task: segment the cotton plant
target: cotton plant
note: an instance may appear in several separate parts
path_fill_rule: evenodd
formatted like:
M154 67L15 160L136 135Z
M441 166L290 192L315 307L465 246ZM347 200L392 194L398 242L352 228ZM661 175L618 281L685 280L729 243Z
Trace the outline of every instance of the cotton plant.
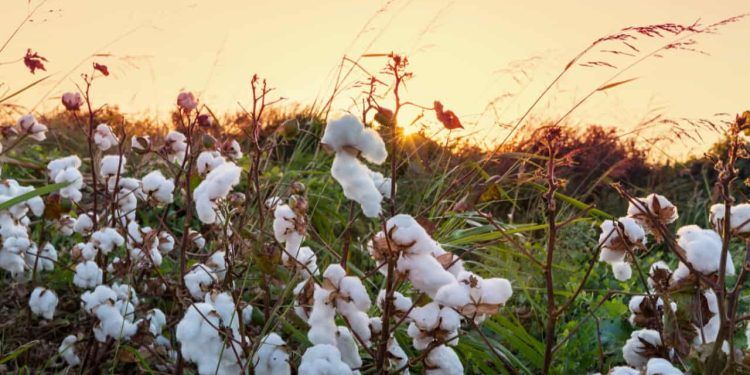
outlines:
M702 228L696 225L683 225L671 234L668 225L674 223L678 216L677 208L665 197L657 194L651 194L644 198L629 197L628 217L602 222L599 242L601 249L600 260L612 264L613 268L620 263L632 264L640 268L636 254L646 248L647 236L653 236L655 242L663 244L677 254L676 268L671 267L667 261L657 260L644 271L641 279L645 293L631 296L628 305L630 312L629 321L634 328L630 339L625 342L622 351L627 366L613 367L609 374L683 374L681 367L691 351L716 345L721 331L720 302L714 289L709 283L717 281L721 271L726 276L733 276L736 272L730 250L726 257L726 261L722 266L722 250L726 243L721 233L725 230L742 238L745 223L749 218L745 203L734 206L729 221L725 214L725 205L719 204L710 207L709 215L714 228ZM719 347L725 354L730 352L729 344L725 341ZM615 271L615 277L622 282L628 279L619 277Z

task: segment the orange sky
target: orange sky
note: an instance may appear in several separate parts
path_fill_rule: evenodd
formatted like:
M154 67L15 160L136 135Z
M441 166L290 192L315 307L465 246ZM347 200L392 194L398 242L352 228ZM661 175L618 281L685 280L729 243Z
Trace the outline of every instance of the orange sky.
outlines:
M334 71L342 55L357 56L365 52L397 52L409 55L416 76L409 85L407 95L412 101L427 104L438 98L467 123L466 133L483 142L492 142L508 133L496 124L517 118L573 56L597 38L628 26L667 22L691 23L699 19L708 23L750 11L750 4L742 0L724 1L557 1L525 0L402 1L300 0L276 1L232 0L198 1L170 0L49 0L0 55L0 63L18 58L29 46L49 59L50 81L19 98L19 103L40 110L58 105L57 95L72 90L79 73L89 70L91 53L106 52L115 56L100 60L110 66L114 76L97 82L94 95L99 102L117 104L127 112L157 116L167 113L181 88L200 93L202 101L219 110L234 110L248 101L249 79L254 72L263 75L290 101L306 104L328 94ZM711 117L715 112L738 112L748 108L750 19L722 28L718 34L699 36L699 48L707 54L677 52L644 63L621 77L639 80L595 96L570 117L573 122L617 126L624 134L639 122L658 113L675 118ZM554 120L613 70L577 68L541 102L533 116ZM0 34L4 39L38 1L6 0L0 18ZM20 63L0 66L0 82L19 89L33 78ZM669 155L679 158L703 151L715 136L704 132L705 140L666 148ZM498 119L484 110L490 100L506 93L513 94L497 106ZM345 93L335 107L345 111L353 93ZM376 72L383 61L368 59L364 64ZM355 38L370 19L370 25L359 38Z

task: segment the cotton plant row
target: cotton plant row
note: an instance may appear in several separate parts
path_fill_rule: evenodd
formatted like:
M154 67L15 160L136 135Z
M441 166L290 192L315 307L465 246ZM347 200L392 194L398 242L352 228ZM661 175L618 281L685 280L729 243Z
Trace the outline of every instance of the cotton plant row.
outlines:
M635 278L642 282L643 292L630 298L628 305L631 314L629 320L634 330L622 349L623 358L628 366L613 367L609 373L616 375L639 374L660 374L664 375L683 374L688 355L718 346L727 355L737 348L730 348L729 341L717 342L721 325L719 299L716 292L725 286L716 284L720 279L718 275L735 276L736 270L729 251L722 268L722 249L724 245L723 233L740 236L750 232L750 204L741 204L731 207L731 215L728 219L725 214L725 204L716 204L709 209L712 228L701 228L695 224L679 227L673 235L666 228L678 218L678 209L665 196L651 194L643 198L628 197L630 201L627 216L602 222L601 227L599 260L611 265L614 277L621 282ZM638 266L638 255L646 250L650 238L670 249L678 256L677 267L671 268L664 260L658 260L634 276L633 268Z

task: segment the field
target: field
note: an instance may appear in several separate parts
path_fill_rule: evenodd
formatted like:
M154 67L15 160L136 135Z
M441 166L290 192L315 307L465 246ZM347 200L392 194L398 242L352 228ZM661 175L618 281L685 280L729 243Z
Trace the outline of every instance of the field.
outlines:
M269 82L255 74L248 84L252 104L235 113L219 114L189 91L178 92L169 122L131 118L95 95L97 84L109 78L108 66L95 60L60 96L57 110L32 114L14 101L46 79L31 75L25 88L0 94L2 116L0 216L0 373L400 374L714 374L750 372L746 321L750 320L746 283L750 266L750 225L748 143L750 111L698 121L651 120L670 125L667 137L699 137L713 131L722 137L704 157L672 162L656 160L644 144L620 137L612 128L568 126L567 117L590 98L631 83L627 70L657 55L695 49L693 38L742 19L738 16L705 26L666 24L631 27L596 40L569 61L548 89L576 67L613 69L613 73L560 117L529 126L491 149L477 147L460 139L466 125L446 103L413 103L405 87L412 77L408 57L393 53L367 57L381 60L383 70L355 83L361 90L353 108L332 108L351 71L365 70L355 59L343 58L331 98L305 107L285 107ZM590 60L590 53L606 48L634 55L629 63L616 68L603 60ZM444 127L449 135L437 139L404 130L424 118ZM22 60L31 73L45 71L47 60L30 49ZM510 128L526 125L537 100ZM657 40L656 50L638 50L640 40ZM404 118L409 109L420 112L416 120Z

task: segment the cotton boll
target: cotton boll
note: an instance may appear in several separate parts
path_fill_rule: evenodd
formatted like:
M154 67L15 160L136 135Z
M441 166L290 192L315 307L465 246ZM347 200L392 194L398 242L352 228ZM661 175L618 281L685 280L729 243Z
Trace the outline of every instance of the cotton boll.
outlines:
M390 177L387 178L383 176L383 174L379 172L370 171L373 182L378 191L386 198L390 198L392 193L392 181Z
M653 193L644 198L636 198L637 204L630 202L628 206L627 215L634 218L639 219L647 215L656 217L658 221L664 224L669 224L673 222L679 217L677 208L664 196ZM648 220L639 220L643 223L648 223Z
M98 327L100 334L103 334L105 338L114 338L115 340L126 339L130 339L137 331L137 325L124 318L117 307L109 304L102 304L94 310L95 314L100 324ZM97 338L101 343L107 340L102 340L102 336L98 336Z
M314 345L323 344L336 345L336 341L335 308L332 304L328 302L331 292L315 284L314 299L313 306L309 316L308 323L310 326L308 333L308 338Z
M635 219L628 217L622 217L615 221L611 220L606 220L601 223L601 233L599 239L599 243L602 248L600 255L600 261L611 263L622 262L627 252L635 250L639 247L645 246L647 242L645 231Z
M116 294L116 298L117 300L130 302L136 306L139 304L139 299L136 292L135 288L131 287L130 285L126 284L113 283L111 288Z
M166 317L162 310L155 308L147 312L146 319L149 323L149 330L155 337L161 335L163 329L166 325L167 322Z
M47 169L49 176L51 180L55 180L57 174L66 169L79 169L82 163L80 158L76 155L72 155L66 157L55 159L51 161L47 164Z
M94 134L94 141L97 146L101 151L105 151L118 144L119 142L117 138L111 129L107 124L99 124L96 128Z
M240 144L235 140L228 140L222 144L221 153L228 158L235 161L242 158L243 154L241 150Z
M659 332L651 329L644 329L632 332L630 340L629 338L623 347L623 357L628 365L633 367L640 368L646 365L649 359L641 354L647 349L647 345L654 347L661 346L661 340Z
M347 364L352 369L359 369L362 365L362 361L357 344L354 337L348 328L339 326L336 335L337 344L336 345L341 355L341 360Z
M397 313L405 314L411 310L413 304L411 298L405 296L399 292L394 291L392 295L393 299L393 307ZM385 311L384 302L385 304L386 291L381 289L377 297L377 304L381 311Z
M220 293L214 291L205 295L204 302L212 305L219 314L220 317L224 326L239 329L239 320L233 298L229 293L225 292Z
M427 375L460 375L464 373L463 365L454 350L444 345L441 345L432 349L427 356L425 363L427 368L424 373Z
M189 272L185 274L184 279L185 285L194 300L202 300L210 285L212 285L217 279L212 270L203 264L196 264Z
M259 347L253 357L254 370L254 374L259 375L286 375L291 374L289 362L289 355L286 350L286 344L277 333L270 333L263 338Z
M327 344L317 344L307 349L303 354L298 371L298 375L347 375L352 374L350 367L341 360L341 354L336 346Z
M57 173L54 179L54 183L68 183L68 185L59 190L59 195L63 198L69 199L74 202L79 202L82 197L81 189L83 188L83 177L78 169L68 168Z
M364 128L364 125L355 116L347 115L335 120L329 121L325 129L321 143L331 148L336 153L348 152L352 149L356 149L360 153L362 157L374 164L381 164L387 159L387 152L383 140L375 130L370 128Z
M678 245L685 250L686 258L696 271L709 275L719 271L721 259L722 245L721 237L714 230L702 229L693 225L681 227L678 231ZM726 260L726 274L731 276L735 274L734 264L730 253Z
M219 152L215 151L202 151L199 155L196 161L196 169L200 175L205 175L210 172L217 167L226 162Z
M88 313L93 314L95 309L104 304L109 304L113 305L118 299L117 293L112 289L105 285L99 285L92 291L84 292L81 297L82 305L83 309Z
M73 228L75 232L85 235L89 233L93 228L94 224L93 219L94 214L89 212L90 213L85 213L80 215L76 220L75 224Z
M372 218L377 216L382 212L381 204L383 197L375 185L371 175L371 171L354 156L346 152L342 153L337 153L334 158L331 171L333 177L341 186L346 197L359 203L365 216Z
M632 270L630 264L626 262L616 262L611 264L613 273L615 278L619 281L626 281L630 279L632 275Z
M231 162L227 162L212 170L193 192L193 197L195 201L195 206L199 219L205 224L212 224L216 222L218 216L215 205L217 201L226 197L235 185L239 183L241 168Z
M413 338L413 346L418 350L424 350L430 346L436 340L438 336L445 340L447 345L458 345L458 328L460 327L461 317L453 308L441 307L436 302L432 302L428 304L413 309L410 315L412 321L407 330L408 335Z
M59 232L64 236L71 236L74 232L74 227L76 219L67 214L65 214L60 216L56 223L56 227L57 227Z
M405 254L398 259L396 267L397 271L401 273L407 274L409 280L415 288L433 298L438 290L445 285L455 282L455 278L450 272L446 271L438 261L430 255L411 255Z
M7 248L2 248L4 249L0 249L0 267L11 274L14 279L17 279L23 276L25 263L24 259L19 253L19 251Z
M92 234L91 239L92 244L98 248L102 253L107 254L117 247L124 245L125 241L123 237L113 228L109 227L105 227L97 231Z
M646 368L646 375L683 375L683 372L673 366L670 362L665 359L661 358L653 358L648 361Z
M242 349L235 341L225 344L223 336L214 328L222 326L220 315L212 305L207 303L197 303L190 306L176 328L176 338L180 343L182 356L188 361L197 364L199 374L239 374L244 363L238 362L234 352L242 353ZM232 330L235 338L239 336L239 332Z
M142 178L142 191L145 196L152 198L158 203L167 204L172 203L173 199L173 193L175 186L173 180L165 178L159 170L154 170Z
M26 264L32 271L36 267L37 271L50 271L54 270L55 264L58 258L58 253L52 244L46 243L43 247L41 252L37 257L38 249L35 244L26 251Z
M19 133L27 134L28 137L32 139L40 142L46 139L47 126L38 122L36 118L32 114L28 114L19 118L16 126L20 129Z
M166 153L168 158L174 163L180 164L184 163L186 155L189 151L185 135L179 132L175 131L170 131L166 136L164 140L164 144L163 151Z
M159 243L158 244L158 250L163 254L167 254L174 249L175 239L169 232L163 231L159 233L158 238Z
M36 315L48 320L52 320L54 316L56 307L58 303L58 298L54 291L41 287L36 287L32 292L29 301L29 305L32 312Z
M88 289L96 287L102 283L103 273L102 271L95 262L89 260L75 266L75 275L73 281L74 284L80 288Z
M125 171L126 159L124 156L118 155L107 155L102 158L100 165L100 173L102 178L105 179L123 175Z
M77 337L73 335L68 335L70 336L65 337L62 342L58 349L58 353L66 362L70 366L77 366L81 361L76 352L75 348L75 344L77 341Z

